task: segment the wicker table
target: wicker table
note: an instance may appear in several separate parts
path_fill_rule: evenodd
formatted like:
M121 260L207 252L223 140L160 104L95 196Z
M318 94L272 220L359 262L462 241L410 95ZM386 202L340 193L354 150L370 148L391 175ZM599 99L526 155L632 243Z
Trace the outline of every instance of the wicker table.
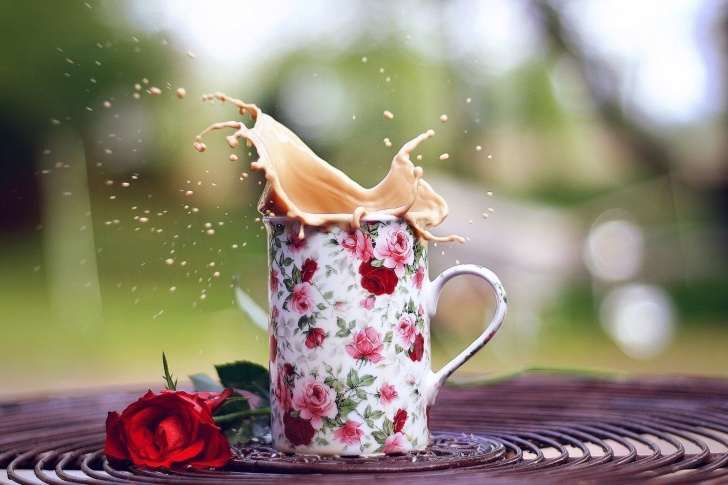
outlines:
M668 377L621 380L535 375L487 386L464 389L444 389L432 411L432 427L441 444L430 452L402 455L360 465L346 458L330 461L303 460L279 454L259 454L257 459L275 462L279 465L246 468L244 459L232 461L225 470L191 470L171 473L157 470L113 469L103 459L104 422L108 410L120 410L140 396L141 392L109 392L86 396L9 402L0 405L0 468L6 468L9 482L24 483L66 483L105 484L116 483L291 483L294 471L296 483L370 483L376 481L408 483L728 483L728 381ZM473 461L473 453L483 458Z

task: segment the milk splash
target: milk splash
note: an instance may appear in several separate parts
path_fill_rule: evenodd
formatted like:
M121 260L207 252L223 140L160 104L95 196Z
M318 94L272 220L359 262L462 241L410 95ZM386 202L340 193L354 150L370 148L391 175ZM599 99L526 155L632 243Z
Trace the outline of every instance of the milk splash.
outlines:
M220 93L202 96L204 101L219 99L223 104L227 101L238 107L241 115L249 113L255 125L250 129L240 121L230 121L213 124L197 136L194 146L200 153L207 147L201 141L203 136L211 131L227 128L236 129L235 133L226 138L230 148L236 148L242 137L256 147L259 158L251 163L252 170L264 170L267 182L258 205L259 212L269 216L283 216L301 221L300 234L302 239L305 225L321 227L335 224L346 225L358 230L362 217L369 215L388 215L400 217L408 221L424 239L441 242L457 241L464 242L462 237L454 235L443 237L434 236L428 229L441 223L448 214L447 204L422 177L423 169L410 162L410 155L419 144L434 135L434 131L429 130L406 143L394 157L389 173L379 184L369 189L364 188L319 157L290 130L252 104L248 104Z

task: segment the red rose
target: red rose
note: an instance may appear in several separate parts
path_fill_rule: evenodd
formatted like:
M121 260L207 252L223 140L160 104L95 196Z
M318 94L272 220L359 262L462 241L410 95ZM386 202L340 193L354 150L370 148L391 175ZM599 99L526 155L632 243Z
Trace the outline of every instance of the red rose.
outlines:
M362 277L361 286L374 295L392 294L397 286L398 279L393 269L384 267L376 267L372 266L371 262L365 262L360 265L359 272Z
M317 262L307 258L303 264L301 268L301 274L302 282L310 282L315 273L318 268Z
M305 419L292 417L290 413L285 413L283 419L285 437L295 446L305 445L306 446L310 444L313 438L315 431L310 421Z
M279 274L278 270L273 269L271 272L269 281L269 285L271 293L275 293L277 290L280 282L279 278Z
M334 435L335 439L347 445L355 445L361 443L361 438L364 434L363 430L359 429L363 424L350 420L345 423L345 425L335 430Z
M270 362L274 362L275 364L277 357L277 340L275 336L271 332L269 339L269 354Z
M309 333L305 341L306 348L312 349L318 347L322 345L325 339L325 332L320 328L313 328Z
M300 314L303 315L311 311L314 305L313 292L312 290L313 286L309 283L300 283L294 286L293 292L291 300L291 305L293 309Z
M299 235L298 231L292 231L289 236L289 248L292 253L296 253L302 250L305 246L306 242L305 238L301 239Z
M424 338L421 333L416 335L414 342L413 348L409 352L408 354L411 360L417 362L421 361L424 351Z
M408 414L406 410L400 409L396 413L393 421L394 431L396 434L402 431L406 421Z
M231 456L228 440L214 423L211 411L217 400L213 399L203 400L200 396L179 391L161 391L160 395L150 391L145 395L130 405L120 414L116 412L109 412L106 423L106 437L104 452L111 461L131 460L137 466L156 468L160 467L171 468L173 464L183 464L198 467L223 467ZM209 393L205 393L205 398L213 397Z
M288 363L285 363L284 366L284 370L288 376L289 376L293 375L294 371L294 366Z

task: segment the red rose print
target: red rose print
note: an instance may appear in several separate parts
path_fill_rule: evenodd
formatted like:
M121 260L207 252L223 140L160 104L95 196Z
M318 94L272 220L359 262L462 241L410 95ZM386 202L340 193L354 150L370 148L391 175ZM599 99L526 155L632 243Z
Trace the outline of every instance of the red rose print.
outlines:
M393 385L385 383L379 391L380 397L380 402L383 404L387 404L393 401L398 395L397 391Z
M413 264L414 260L413 238L405 229L398 225L383 225L379 227L379 234L375 243L373 253L375 258L383 260L383 266L394 269L397 277L403 277L405 273L405 265Z
M284 431L285 437L295 446L306 446L310 444L315 433L310 421L299 417L297 418L292 417L290 413L286 412L283 417Z
M279 285L280 284L279 275L279 271L274 269L271 271L269 283L271 293L276 293Z
M334 433L335 439L347 445L354 445L359 444L364 433L360 428L362 424L351 420L348 420L344 426L337 429Z
M396 433L387 437L385 441L385 445L383 451L386 454L392 454L403 453L407 444L404 435L400 433Z
M307 258L303 264L301 270L301 276L302 282L310 282L318 268L317 262Z
M269 336L269 354L270 362L276 362L277 356L277 340L275 336L271 332Z
M310 283L300 283L294 286L293 293L291 300L291 305L294 311L295 311L302 315L309 313L312 309L314 305L312 286Z
M392 269L384 267L373 267L370 262L365 262L360 265L359 272L362 277L361 286L374 295L392 294L397 286L398 280L397 276Z
M399 408L394 417L393 424L394 428L394 432L397 433L401 432L403 429L408 415L407 411Z
M325 339L325 333L323 329L319 328L313 328L309 333L305 341L306 348L312 349L318 347L322 345Z
M278 318L279 314L279 310L277 306L273 305L271 309L271 315L274 320Z
M416 323L416 316L410 313L402 315L394 330L394 332L397 336L403 348L409 348L415 340L417 334L419 334L419 330Z
M306 376L296 381L293 391L293 408L298 411L301 418L311 421L313 428L319 431L323 426L323 418L327 418L331 419L335 418L338 412L338 408L336 404L336 391L313 376Z
M345 349L349 355L355 359L366 359L376 364L384 358L380 353L383 348L383 344L381 334L373 327L367 327L367 328L354 334L354 343L346 345Z
M364 233L360 230L356 230L354 233L350 233L345 236L341 243L344 248L358 259L367 262L372 258L373 250L371 239L369 235Z
M371 295L366 298L360 301L359 306L364 308L368 310L372 310L374 306L375 300L375 295Z
M418 362L422 359L424 351L424 336L420 333L415 337L413 349L409 351L408 355L412 361Z
M277 404L286 414L291 408L291 399L289 387L287 386L285 373L279 370L276 377L274 393ZM286 366L290 366L290 364L285 364Z
M288 376L290 376L294 374L294 369L293 365L292 365L288 363L284 364L284 370Z
M414 284L417 289L421 289L424 279L425 273L424 266L419 266L417 273L415 273L413 280Z
M209 399L212 393L205 393L206 400L201 399L198 395L175 391L162 391L159 395L150 391L145 395L130 405L120 414L116 412L109 412L106 423L106 437L104 452L111 462L128 460L141 467L160 467L169 468L174 464L183 464L198 467L223 467L232 455L227 439L213 421L211 410L215 404L215 399Z
M305 238L301 240L298 236L298 231L292 231L289 236L289 249L291 253L296 253L305 247L305 242L306 244Z

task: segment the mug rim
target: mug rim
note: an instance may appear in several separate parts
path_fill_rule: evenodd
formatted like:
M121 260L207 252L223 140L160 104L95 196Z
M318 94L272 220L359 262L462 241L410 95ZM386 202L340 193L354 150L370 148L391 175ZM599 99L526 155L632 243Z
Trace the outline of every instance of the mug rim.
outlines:
M361 216L360 221L373 222L407 221L403 217L399 216L384 214L380 215L372 214ZM293 218L286 216L266 216L265 214L262 218L264 222L282 223L289 222L301 222L301 219ZM349 222L351 221L331 221L326 225L334 225ZM324 227L319 225L312 225L306 224L307 227ZM347 214L330 214L332 215L349 215ZM329 214L316 214L324 216Z

